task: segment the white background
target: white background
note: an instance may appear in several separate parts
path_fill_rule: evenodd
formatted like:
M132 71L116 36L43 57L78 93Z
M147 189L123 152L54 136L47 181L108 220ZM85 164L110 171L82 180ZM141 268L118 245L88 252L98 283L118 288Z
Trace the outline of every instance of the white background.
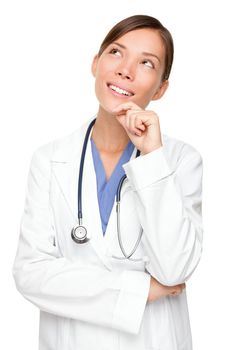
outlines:
M162 132L190 143L202 154L204 165L203 189L204 247L201 261L187 286L188 299L193 338L194 350L233 349L232 328L232 284L233 218L232 123L232 39L231 34L233 30L230 2L201 0L191 1L147 0L89 1L29 0L13 1L1 1L0 10L0 85L1 91L0 98L1 128L0 143L1 169L0 173L1 225L0 263L1 269L1 294L0 317L1 326L0 349L37 349L38 339L38 310L21 296L15 289L11 271L17 245L20 220L23 208L28 169L31 155L37 147L54 139L67 135L96 113L98 105L94 93L94 80L90 72L91 61L107 31L118 21L132 14L147 14L158 18L173 34L175 45L175 58L168 91L161 101L154 102L149 106L159 114Z

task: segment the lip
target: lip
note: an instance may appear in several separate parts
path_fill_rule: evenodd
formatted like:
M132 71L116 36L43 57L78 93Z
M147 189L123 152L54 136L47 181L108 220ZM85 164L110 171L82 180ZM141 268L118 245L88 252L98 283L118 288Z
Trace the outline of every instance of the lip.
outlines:
M127 88L127 87L117 83L112 82L108 82L107 85L108 88L110 88L110 85L113 85L132 94L131 96L123 95L120 96L131 97L135 95L135 93L131 90ZM110 91L117 93L119 95L116 91L112 90Z

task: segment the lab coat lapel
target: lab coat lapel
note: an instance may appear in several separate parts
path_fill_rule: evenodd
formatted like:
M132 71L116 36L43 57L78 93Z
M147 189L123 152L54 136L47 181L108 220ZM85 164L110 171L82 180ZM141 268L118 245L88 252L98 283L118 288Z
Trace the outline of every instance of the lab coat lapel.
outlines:
M73 217L77 220L78 206L78 179L81 154L86 130L91 120L83 126L76 134L73 134L65 148L62 146L62 152L55 155L51 162L52 164L52 171L56 179L56 181L63 195L65 201ZM111 269L111 265L106 255L106 246L103 238L101 222L99 212L95 171L92 157L90 139L89 137L84 164L82 191L82 201L83 225L87 228L88 234L91 237L90 242L95 251L107 268Z
M82 194L83 202L83 216L87 225L88 231L90 232L91 238L92 243L96 250L96 251L101 252L102 256L106 257L106 245L103 234L98 202L96 175L93 161L90 138L87 145L87 147L84 168L84 172L85 176L83 176L83 196Z

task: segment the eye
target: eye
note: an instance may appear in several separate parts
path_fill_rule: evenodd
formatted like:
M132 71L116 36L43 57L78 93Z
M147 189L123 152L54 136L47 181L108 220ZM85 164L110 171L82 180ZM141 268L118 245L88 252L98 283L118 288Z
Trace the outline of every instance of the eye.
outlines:
M154 68L154 65L152 61L146 59L141 62L146 66L150 68Z
M111 54L118 56L121 55L120 51L116 48L112 48L110 51L110 55Z

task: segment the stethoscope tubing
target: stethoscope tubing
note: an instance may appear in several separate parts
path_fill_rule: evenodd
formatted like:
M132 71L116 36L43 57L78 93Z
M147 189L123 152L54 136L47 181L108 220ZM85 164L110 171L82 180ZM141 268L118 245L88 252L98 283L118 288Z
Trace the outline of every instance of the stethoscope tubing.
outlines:
M84 139L79 168L78 189L78 224L72 229L71 234L72 239L75 243L82 244L88 242L89 240L87 237L87 232L86 228L82 224L83 217L82 210L82 185L84 164L87 145L92 127L95 125L96 118L91 121L89 125ZM118 241L123 257L118 257L114 256L112 257L120 260L125 259L136 261L140 261L144 259L135 259L131 258L136 251L142 237L143 231L142 226L136 242L130 254L127 254L124 248L121 235L120 220L120 209L121 191L123 184L127 177L126 175L123 175L120 180L117 188L116 195L116 201L117 223L117 231ZM136 155L137 158L140 154L140 151L138 149ZM81 234L80 238L75 235L77 229L78 235ZM84 234L82 238L82 232L85 232L85 236Z
M85 137L83 145L81 157L79 170L78 189L78 216L79 224L82 225L82 218L83 220L82 211L82 187L83 173L85 156L87 145L90 133L93 126L95 123L96 119L97 118L93 119L88 127Z

